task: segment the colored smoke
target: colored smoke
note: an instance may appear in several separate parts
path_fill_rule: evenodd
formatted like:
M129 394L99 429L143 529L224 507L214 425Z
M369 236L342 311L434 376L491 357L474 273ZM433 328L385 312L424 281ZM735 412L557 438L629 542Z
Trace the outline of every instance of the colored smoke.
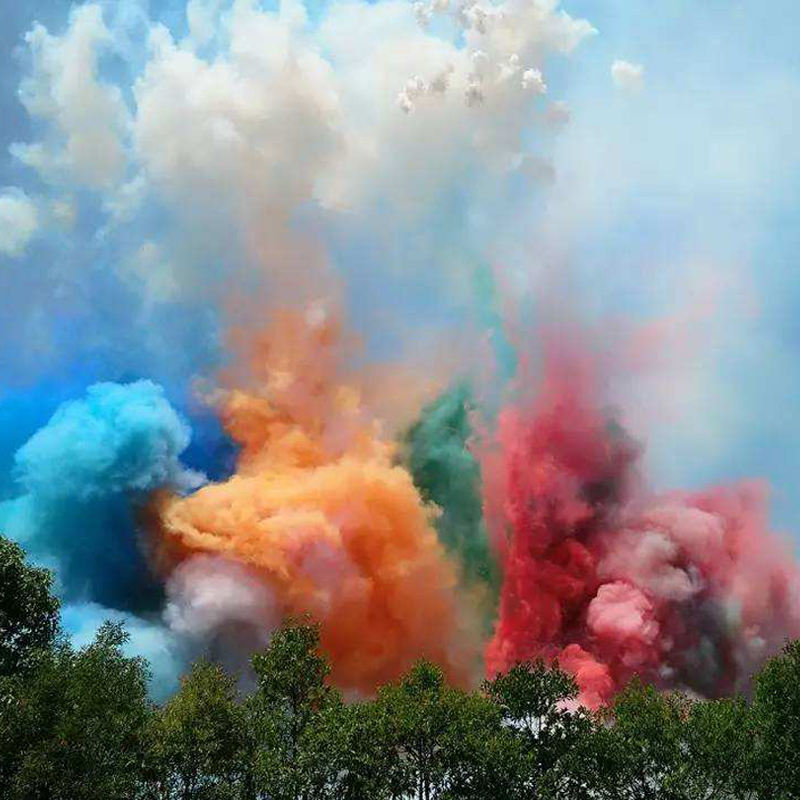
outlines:
M499 415L497 441L485 448L483 462L488 525L502 559L503 579L498 622L485 654L490 675L528 658L555 659L577 678L583 703L596 707L635 674L664 687L681 687L712 697L744 689L751 672L788 637L800 635L800 572L767 524L765 487L748 482L696 492L648 493L636 471L640 449L603 408L602 379L585 344L562 334L546 337L541 381L534 398L509 405Z
M228 433L241 446L236 473L227 481L207 485L187 496L162 496L156 503L156 532L162 569L181 585L179 596L209 596L209 603L188 602L206 625L224 628L241 615L266 636L282 615L310 614L322 623L322 645L332 661L334 681L345 688L366 691L397 677L421 656L435 659L454 680L465 681L473 670L470 642L458 603L455 566L448 560L432 526L432 510L424 504L406 469L392 464L393 446L381 436L378 423L369 417L356 387L340 382L339 325L328 313L316 307L305 314L279 313L273 326L257 341L250 354L250 387L224 390L220 409ZM210 581L215 591L204 590L202 584ZM202 557L203 569L191 568ZM247 574L236 580L235 569Z
M66 601L90 601L124 611L156 610L161 604L161 588L149 569L135 519L137 506L144 503L152 490L169 486L181 491L201 483L201 476L183 467L178 459L189 443L190 431L168 402L162 389L148 380L124 385L106 383L89 386L84 399L63 404L44 427L35 433L15 454L15 474L24 494L0 505L2 530L25 545L30 552L55 567L61 590Z
M83 642L104 617L127 621L136 651L151 656L163 696L192 658L205 654L239 670L286 614L314 614L340 686L368 691L427 655L462 683L534 656L556 659L577 677L585 703L604 702L631 674L713 696L736 690L785 637L798 635L797 569L767 525L767 490L758 483L669 494L648 489L640 446L621 424L655 442L655 484L676 484L657 471L659 458L684 485L699 485L698 475L768 473L794 505L797 374L794 286L777 270L777 245L747 271L762 242L782 242L795 275L785 176L792 174L798 90L762 48L749 58L737 25L761 31L769 20L707 11L701 4L593 3L598 28L570 12L586 3L552 0L278 0L106 0L69 4L30 0L5 16L1 51L0 268L0 528L56 573L67 631ZM542 375L527 371L539 340L524 341L517 329L568 307L580 318L654 321L650 338L684 340L680 357L658 364L659 392L628 373L624 390L607 397L605 365L572 331L546 338ZM664 24L684 26L686 48L663 48ZM618 51L612 28L636 34L637 52ZM552 304L553 289L567 290L571 303ZM336 297L346 315L330 312L325 297Z
M460 383L444 393L423 409L419 419L409 430L406 438L407 462L415 483L425 500L441 510L434 523L440 539L449 552L453 553L461 567L463 580L467 587L481 586L485 593L484 602L492 616L499 586L499 572L484 526L481 493L480 467L470 448L474 433L469 414L476 413L469 389Z

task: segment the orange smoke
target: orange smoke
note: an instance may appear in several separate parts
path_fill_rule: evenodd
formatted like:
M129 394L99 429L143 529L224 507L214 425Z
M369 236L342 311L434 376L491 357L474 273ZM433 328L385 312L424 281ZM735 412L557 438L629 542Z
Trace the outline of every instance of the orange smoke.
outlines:
M341 381L341 335L336 321L318 307L303 315L283 311L265 335L250 347L245 372L229 378L247 387L222 392L221 415L228 433L241 447L236 474L226 482L204 486L189 497L166 496L156 501L161 560L171 568L195 554L212 554L253 567L274 593L281 612L291 615L309 613L322 623L322 644L333 665L333 679L339 686L367 691L397 676L423 655L444 665L453 680L464 682L470 675L474 652L459 616L455 569L445 556L431 525L432 509L425 507L406 470L392 464L393 447L381 437L378 423L365 413L357 387Z

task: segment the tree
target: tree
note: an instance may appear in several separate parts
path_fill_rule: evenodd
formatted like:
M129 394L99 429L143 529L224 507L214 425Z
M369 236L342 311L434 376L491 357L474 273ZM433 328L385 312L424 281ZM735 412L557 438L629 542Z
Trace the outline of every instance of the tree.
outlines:
M662 692L635 679L603 711L593 714L576 705L577 688L571 676L540 662L518 664L471 693L448 685L440 667L422 660L398 681L380 688L376 698L347 704L328 683L329 665L319 650L319 628L304 622L287 624L275 633L267 649L251 659L258 684L246 701L239 700L235 679L217 665L199 661L183 679L178 693L159 709L147 701L147 663L124 654L127 635L122 626L106 622L90 645L77 650L58 634L57 602L51 599L49 573L26 566L20 548L2 542L0 567L11 585L32 593L32 601L4 597L6 663L16 665L0 678L0 797L14 800L408 800L732 800L796 800L800 795L800 642L791 643L755 677L753 703L739 697L702 701Z
M510 728L504 727L499 709L486 695L478 692L468 693L456 693L452 726L449 734L443 741L443 762L446 768L442 797L448 800L516 800L525 795L529 756L523 744Z
M782 653L768 662L754 680L755 691L752 707L752 730L755 737L755 745L751 769L755 795L764 800L785 800L800 797L800 686L800 640L786 645Z
M52 648L31 673L9 684L10 691L0 711L0 739L3 743L4 797L32 800L125 800L134 796L140 778L144 747L143 738L150 711L146 696L147 670L143 659L126 657L121 650L128 637L121 625L106 623L99 631L94 642L76 652L64 641Z
M394 752L383 739L381 733L383 728L380 710L375 702L370 699L343 705L340 720L340 766L339 791L341 800L387 800L401 796L405 785L398 771Z
M343 704L339 693L327 685L326 680L330 667L319 651L319 630L316 625L290 623L274 634L266 651L253 657L252 663L257 679L257 688L246 704L250 744L249 768L245 780L245 792L248 796L273 800L324 800L338 797L341 778L341 754L343 743Z
M567 797L575 800L585 795L587 758L586 746L592 734L592 721L585 711L576 705L577 687L574 680L555 665L549 668L541 661L519 663L485 684L483 689L500 710L503 721L515 737L526 756L525 762L517 765L521 771L519 778L528 797Z
M18 674L30 668L37 653L49 647L55 639L59 625L59 601L52 594L53 577L49 571L26 564L24 552L20 546L4 537L0 537L0 677Z
M510 758L514 743L504 737L499 712L489 699L478 693L467 693L447 685L442 670L431 662L419 661L399 683L381 687L376 700L376 735L389 759L388 779L391 797L413 796L421 800L435 798L503 797L500 785L509 777L495 768L502 758Z
M681 787L685 796L691 800L746 800L750 795L748 791L748 778L750 769L753 735L748 705L742 697L692 702L683 730L684 749L675 780L675 785Z
M446 753L455 713L455 697L446 685L442 670L430 662L420 661L398 684L385 686L379 690L377 700L379 726L378 731L382 744L392 755L393 766L391 780L394 796L408 793L421 800L428 800L439 792L444 786L448 762Z
M235 681L220 666L201 661L182 679L180 690L153 718L149 731L147 796L163 800L178 798L182 800L220 800L234 797L238 778L242 769L242 753L244 742L244 717L237 700Z
M591 750L594 772L592 782L600 796L615 800L676 800L685 797L679 778L679 766L685 757L683 746L683 728L688 706L686 699L679 694L664 694L635 678L615 699L611 708L601 716L602 725L598 726L593 737Z

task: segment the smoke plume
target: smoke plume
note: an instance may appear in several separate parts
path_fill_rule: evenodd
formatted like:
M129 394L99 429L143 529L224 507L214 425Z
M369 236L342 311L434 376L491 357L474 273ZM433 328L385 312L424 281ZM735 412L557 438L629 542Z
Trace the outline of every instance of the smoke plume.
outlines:
M337 321L318 308L304 314L278 313L275 324L251 348L251 387L225 390L219 402L228 434L241 446L236 473L225 482L207 485L187 497L165 496L157 500L157 532L162 570L177 572L185 593L203 595L202 583L219 586L213 603L193 608L212 627L228 592L208 558L202 571L189 567L200 554L214 555L230 581L231 562L246 567L250 577L231 584L235 595L255 581L255 592L270 592L274 602L251 602L245 609L248 620L267 633L274 627L276 615L311 615L322 623L322 645L333 662L333 679L344 688L368 691L398 676L421 656L442 664L453 680L466 681L473 668L468 640L458 603L455 566L449 562L432 526L432 508L426 507L406 470L392 463L393 445L381 437L379 426L362 405L357 387L340 382L337 374L339 338ZM235 601L225 615L243 611L242 601Z
M508 406L499 413L497 439L485 444L483 460L487 521L501 559L503 574L499 618L485 654L490 675L528 658L555 659L578 679L582 702L594 707L606 701L635 674L666 688L681 687L712 696L743 690L752 670L786 638L800 634L800 573L778 538L768 528L765 486L748 482L694 492L648 493L637 467L641 450L603 405L603 378L586 342L564 330L545 336L542 375L534 398Z
M768 484L747 480L705 490L686 488L762 472L778 483L774 496L787 514L795 472L795 306L788 280L747 262L759 242L779 240L758 227L791 217L769 204L791 195L776 177L791 174L798 91L762 53L748 60L730 30L740 18L685 6L669 20L703 44L668 61L660 9L613 14L597 5L597 26L570 13L571 0L278 0L97 0L72 6L32 0L5 15L0 63L0 323L0 528L56 573L67 632L83 642L104 617L126 621L135 651L150 655L162 697L191 660L204 654L240 672L286 614L315 616L337 685L367 693L425 656L441 663L453 680L468 684L529 657L556 659L578 679L584 703L604 703L631 675L713 696L744 688L746 676L800 627L797 569L770 525ZM651 326L651 339L681 339L680 354L651 362L647 346L635 355L657 379L649 382L629 367L611 393L608 352L631 318ZM548 331L542 321L568 312L601 334L581 337L579 324ZM703 104L684 87L705 87ZM774 287L788 287L783 312Z

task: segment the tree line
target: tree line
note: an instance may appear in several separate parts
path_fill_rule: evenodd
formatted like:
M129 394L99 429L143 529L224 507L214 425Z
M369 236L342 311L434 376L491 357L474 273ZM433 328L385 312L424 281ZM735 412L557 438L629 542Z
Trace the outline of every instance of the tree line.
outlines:
M59 608L49 572L26 563L22 549L0 537L0 797L12 800L415 800L534 800L787 800L800 797L800 642L790 643L754 677L752 696L704 700L659 691L635 679L608 707L593 713L577 706L575 681L556 667L539 662L522 663L470 692L449 685L437 665L422 660L397 682L381 687L375 697L347 703L327 679L330 667L320 652L318 627L305 621L285 624L251 660L256 683L251 691L240 693L237 679L216 664L200 661L183 677L179 691L162 705L148 700L148 665L143 659L124 655L125 628L106 622L90 645L75 649L59 631Z

